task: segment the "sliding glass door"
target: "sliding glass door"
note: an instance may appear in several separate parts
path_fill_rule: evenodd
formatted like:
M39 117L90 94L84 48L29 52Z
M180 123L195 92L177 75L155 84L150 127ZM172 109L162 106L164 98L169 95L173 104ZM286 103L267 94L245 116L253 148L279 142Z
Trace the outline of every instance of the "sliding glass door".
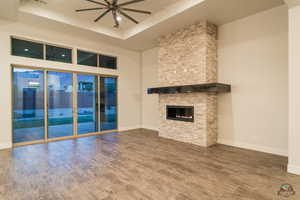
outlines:
M13 71L13 143L31 142L33 141L44 140L45 135L44 126L45 119L44 108L44 71L38 70L22 69L18 68L14 68Z
M105 77L89 74L82 74L67 72L58 72L45 70L33 69L13 68L13 135L13 143L22 145L24 143L31 143L56 139L61 139L72 136L76 137L82 135L117 129L117 78L111 77Z
M112 77L100 77L100 127L101 131L112 130L118 129L117 128L117 79Z
M79 135L98 132L98 102L97 104L98 99L97 96L98 94L97 89L98 91L97 85L98 87L97 80L98 80L97 76L92 75L88 75L78 74L77 77L77 131Z
M62 137L73 136L73 94L73 74L64 72L54 72L50 71L47 73L48 89L48 137L49 139Z

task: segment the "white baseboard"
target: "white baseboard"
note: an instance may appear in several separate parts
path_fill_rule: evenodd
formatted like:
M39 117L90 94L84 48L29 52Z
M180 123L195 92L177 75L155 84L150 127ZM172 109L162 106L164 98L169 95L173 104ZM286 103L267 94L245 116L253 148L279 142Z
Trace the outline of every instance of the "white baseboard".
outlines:
M0 143L0 150L7 149L8 149L12 148L12 144L6 143Z
M251 144L243 143L237 141L233 141L219 138L218 141L219 144L222 144L230 146L252 150L262 152L278 155L283 156L288 156L288 151L286 150L273 148L256 145Z
M288 164L288 172L293 174L300 175L300 166Z
M143 129L153 130L154 131L158 131L159 130L158 127L142 126Z
M142 128L139 126L134 126L130 127L122 127L117 130L120 132L122 132L132 130Z
M158 128L157 127L153 128L155 127L141 126L143 127L139 126L135 126L131 127L123 127L117 130L120 132L128 131L136 129L142 129L140 128L156 131L158 131Z

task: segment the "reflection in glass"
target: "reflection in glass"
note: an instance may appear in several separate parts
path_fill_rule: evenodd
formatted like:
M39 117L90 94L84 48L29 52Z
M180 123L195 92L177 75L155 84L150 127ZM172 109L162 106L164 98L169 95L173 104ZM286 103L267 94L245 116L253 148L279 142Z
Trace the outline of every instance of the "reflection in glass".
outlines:
M38 43L34 42L26 41L13 38L11 40L11 44L12 52L11 50L12 55L26 57L39 59L43 59L44 57L44 53L43 44Z
M113 69L117 69L117 57L103 55L99 55L99 59L100 67L105 68Z
M101 120L100 125L101 131L108 130L112 130L117 129L117 80L116 78L108 77L100 77L100 122Z
M39 140L43 140L44 138L44 87L44 75L43 71L35 70L14 68L13 71L13 143L27 142Z
M59 47L48 45L46 45L46 60L57 61L57 62L72 63L72 49L70 49Z
M97 54L84 51L78 50L77 53L77 63L81 65L84 65L97 67L98 63L97 62Z
M73 135L73 89L72 87L73 79L72 73L56 72L48 72L48 138L55 138L69 136Z
M98 116L97 107L97 76L89 75L84 75L78 74L77 77L77 87L78 87L77 91L78 121L78 134L84 134L97 132L98 128L97 127L97 120Z

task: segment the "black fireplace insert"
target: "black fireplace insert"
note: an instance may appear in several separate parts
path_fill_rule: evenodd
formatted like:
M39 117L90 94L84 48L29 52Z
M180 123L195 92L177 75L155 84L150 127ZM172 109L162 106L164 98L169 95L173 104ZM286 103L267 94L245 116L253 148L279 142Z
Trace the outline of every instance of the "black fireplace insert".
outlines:
M166 110L167 108L166 116L167 114L166 118L170 120L175 120L187 122L194 122L194 107L192 106L171 106L167 105Z

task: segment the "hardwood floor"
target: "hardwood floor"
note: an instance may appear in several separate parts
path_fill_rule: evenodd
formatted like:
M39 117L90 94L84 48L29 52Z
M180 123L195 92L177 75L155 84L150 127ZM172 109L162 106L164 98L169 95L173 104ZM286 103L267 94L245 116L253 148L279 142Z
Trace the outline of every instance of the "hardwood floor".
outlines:
M300 176L293 175L286 173L287 158L278 156L219 145L208 149L161 138L154 132L146 130L136 130L128 132L109 134L43 144L19 147L9 150L0 151L0 200L58 200L62 199L91 200L181 200L212 200L216 199L229 200L269 200L280 199L277 194L281 184L288 183L292 184L296 191L296 195L287 199L300 199Z

